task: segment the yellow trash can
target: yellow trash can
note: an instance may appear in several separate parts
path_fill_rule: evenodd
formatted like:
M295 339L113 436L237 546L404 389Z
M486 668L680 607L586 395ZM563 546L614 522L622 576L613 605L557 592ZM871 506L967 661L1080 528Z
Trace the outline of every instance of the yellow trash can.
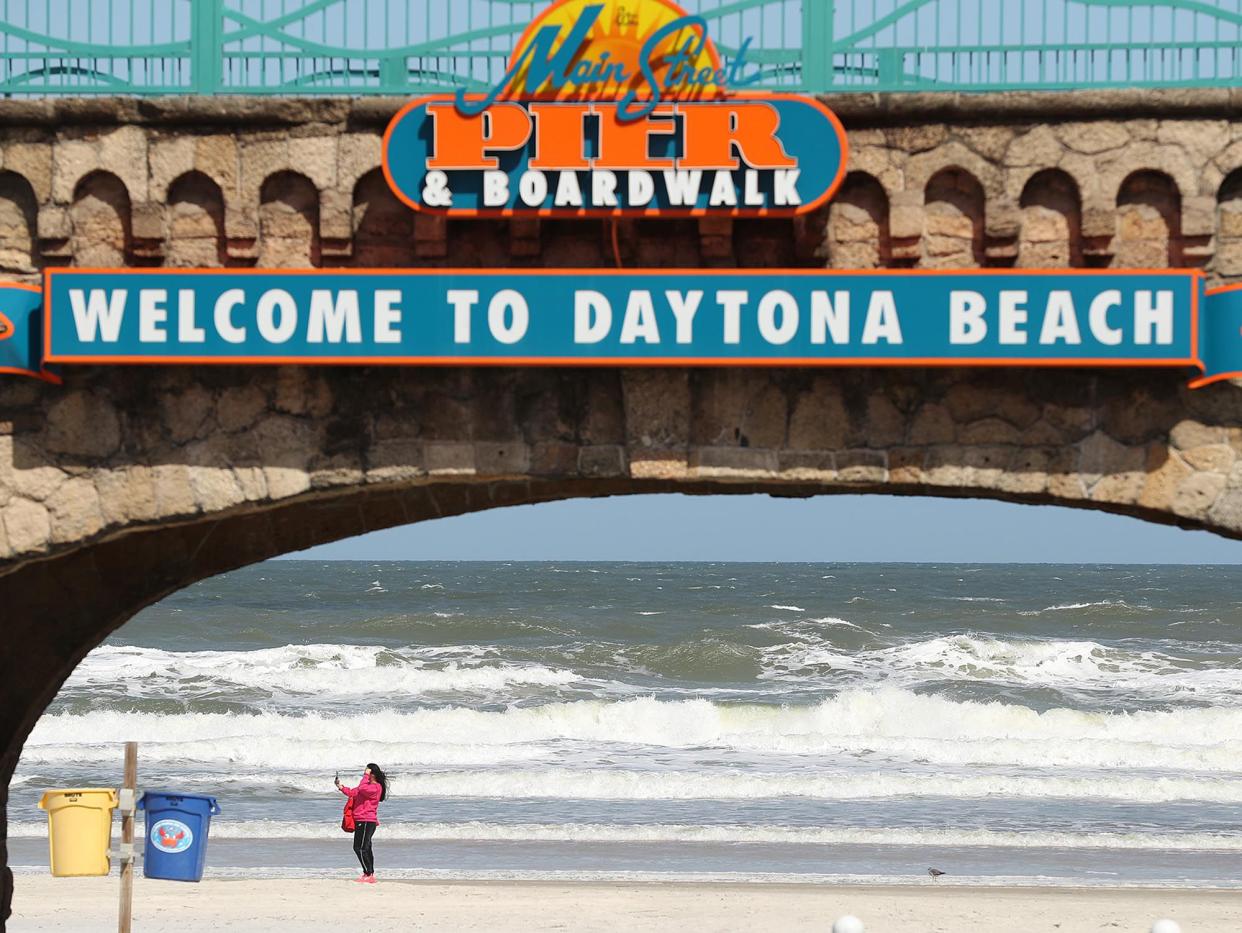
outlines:
M48 813L49 823L50 862L53 876L62 877L103 876L110 872L110 860L107 853L110 847L112 816L118 805L118 791L111 789L57 789L45 792L38 806Z

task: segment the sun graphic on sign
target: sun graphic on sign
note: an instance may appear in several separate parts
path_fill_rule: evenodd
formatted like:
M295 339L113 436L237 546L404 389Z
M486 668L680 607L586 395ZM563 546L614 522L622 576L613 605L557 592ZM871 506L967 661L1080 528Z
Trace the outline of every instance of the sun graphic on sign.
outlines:
M527 87L528 62L515 75L509 91L514 97L556 100L603 100L620 98L632 89L648 97L651 85L642 72L644 53L665 98L682 99L719 96L725 89L717 82L697 83L690 88L676 86L667 90L671 70L678 68L677 76L721 70L721 59L711 39L705 41L700 29L687 25L662 38L654 48L647 48L653 37L663 28L690 15L672 0L559 0L530 24L515 48L511 62L520 62L543 28L555 27L560 42L566 41L582 16L594 8L602 7L574 58L571 72L575 78L556 91L546 80L540 88ZM696 53L687 61L678 62L687 46Z

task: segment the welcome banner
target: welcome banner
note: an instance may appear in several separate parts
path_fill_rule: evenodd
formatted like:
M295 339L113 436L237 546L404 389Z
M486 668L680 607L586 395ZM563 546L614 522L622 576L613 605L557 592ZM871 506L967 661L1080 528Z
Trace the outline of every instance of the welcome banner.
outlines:
M958 271L700 270L134 270L48 269L43 287L0 286L0 370L57 379L49 366L123 364L217 364L821 366L1129 366L1192 367L1203 373L1194 386L1242 374L1242 289L1205 290L1203 275L1193 270L962 270Z

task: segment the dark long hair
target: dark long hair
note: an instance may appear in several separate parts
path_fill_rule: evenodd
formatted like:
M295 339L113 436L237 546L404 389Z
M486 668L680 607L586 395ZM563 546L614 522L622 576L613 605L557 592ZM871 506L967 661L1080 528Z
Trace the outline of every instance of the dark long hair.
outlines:
M388 789L388 778L382 769L376 763L368 763L366 768L370 770L372 779L381 786L381 794L380 801L386 800Z

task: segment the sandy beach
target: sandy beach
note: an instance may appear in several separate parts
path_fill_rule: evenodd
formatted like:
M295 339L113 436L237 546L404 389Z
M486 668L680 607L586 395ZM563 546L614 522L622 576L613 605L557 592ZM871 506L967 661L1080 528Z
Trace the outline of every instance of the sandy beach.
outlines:
M136 933L164 930L656 930L829 930L837 916L857 914L871 931L969 933L1148 932L1156 918L1174 917L1186 933L1242 931L1239 882L1242 727L1242 577L1217 568L939 565L541 564L277 561L196 585L129 623L128 636L93 651L26 742L9 797L8 861L19 872L14 930L112 930L118 884L48 877L47 816L36 807L44 788L117 786L123 741L139 742L139 784L217 798L222 811L211 823L206 884L138 883ZM374 844L381 885L358 888L332 775L354 776L375 760L394 778ZM927 866L949 872L933 884Z
M619 931L829 930L835 917L851 912L865 921L868 933L961 933L1004 929L1009 933L1075 933L1097 931L1148 931L1154 919L1166 916L1178 919L1185 933L1221 933L1242 928L1242 891L1030 888L986 888L946 885L850 887L760 884L473 882L452 883L389 881L369 888L337 880L211 880L198 885L138 880L135 886L135 928L146 933L187 933L225 928L236 933L364 928L370 931L534 931L538 930ZM15 933L93 933L110 928L115 921L118 879L62 879L24 875L18 877L14 915L8 928Z

